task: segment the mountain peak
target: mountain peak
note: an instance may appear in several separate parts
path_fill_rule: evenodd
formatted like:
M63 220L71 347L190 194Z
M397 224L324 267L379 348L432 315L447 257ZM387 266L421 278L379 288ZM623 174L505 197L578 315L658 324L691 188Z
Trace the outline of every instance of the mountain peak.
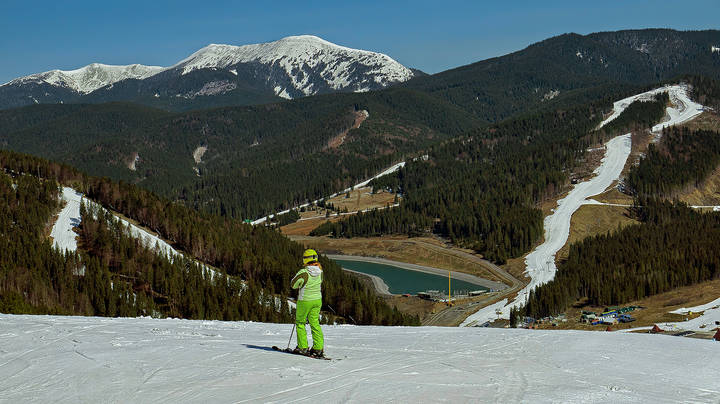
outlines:
M251 63L268 65L290 79L274 85L275 94L287 98L316 94L320 88L326 87L333 91L367 91L383 87L393 83L402 82L413 77L413 72L385 54L340 46L313 35L287 36L277 41L239 46L219 44L211 44L199 50L169 69L177 69L184 75L196 70L209 68L224 69L240 63Z
M100 63L92 63L77 69L64 71L57 69L18 78L3 85L10 85L14 84L19 85L31 83L41 84L45 83L56 86L66 87L81 93L86 94L105 86L129 78L143 79L159 72L164 68L155 66L147 66L138 64L124 65L108 65Z

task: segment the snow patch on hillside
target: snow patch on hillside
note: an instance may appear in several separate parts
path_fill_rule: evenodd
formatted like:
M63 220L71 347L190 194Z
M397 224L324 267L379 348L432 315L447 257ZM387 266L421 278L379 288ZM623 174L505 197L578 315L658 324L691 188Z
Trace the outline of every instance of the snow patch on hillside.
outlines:
M201 403L274 402L575 402L579 403L662 402L715 402L720 394L715 363L720 361L718 343L712 341L642 334L471 328L417 327L323 326L327 355L336 360L323 361L272 351L270 345L286 346L292 325L243 322L199 321L169 319L0 315L0 402L124 402L143 403L172 402Z
M50 236L53 238L53 243L54 247L62 251L76 252L77 248L77 244L76 237L79 235L72 229L80 225L80 205L83 198L82 194L71 188L63 187L61 197L65 204L52 228Z

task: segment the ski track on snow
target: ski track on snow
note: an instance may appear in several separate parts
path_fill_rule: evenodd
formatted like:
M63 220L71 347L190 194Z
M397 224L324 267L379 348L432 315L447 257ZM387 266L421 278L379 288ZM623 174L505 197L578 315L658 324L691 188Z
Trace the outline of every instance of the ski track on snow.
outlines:
M720 351L715 341L668 337L660 335L507 329L422 327L323 326L327 353L334 361L321 361L270 351L270 345L285 346L292 327L288 324L181 320L171 319L0 315L0 402L137 402L141 403L208 402L429 402L446 400L464 402L586 402L691 401L710 402L720 395L716 370L711 364L720 361Z
M524 305L527 301L530 291L543 284L552 280L557 270L555 259L556 253L564 246L568 239L572 214L583 204L593 204L597 202L587 199L603 192L618 179L631 151L631 133L612 138L605 146L606 152L600 167L594 171L595 177L576 185L565 198L559 200L555 212L544 219L544 231L545 241L525 257L526 273L531 279L528 285L519 292L515 300L504 306L497 304L483 308L468 317L460 326L474 325L497 319L496 310L502 311L501 317L507 319L512 308ZM673 106L666 109L668 120L654 126L652 130L658 136L662 129L685 122L696 117L706 108L689 99L687 87L682 84L663 87L623 99L614 103L613 113L600 124L599 129L616 118L635 100L651 100L657 93L668 92Z

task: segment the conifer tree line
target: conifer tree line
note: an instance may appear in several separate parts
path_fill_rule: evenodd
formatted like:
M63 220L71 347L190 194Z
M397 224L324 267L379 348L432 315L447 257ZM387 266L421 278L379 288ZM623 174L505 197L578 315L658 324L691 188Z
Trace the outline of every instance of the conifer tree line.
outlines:
M335 223L326 222L313 231L313 235L329 234L338 237L373 236L398 233L414 236L433 232L449 238L454 243L474 249L489 259L503 264L508 258L523 255L543 234L543 218L539 203L562 192L568 186L568 174L591 143L606 139L629 127L648 127L663 114L669 96L665 92L652 101L633 103L618 119L618 124L600 131L594 131L611 102L609 97L595 103L559 110L542 111L495 125L428 149L428 158L411 161L394 175L382 177L370 183L376 189L390 189L404 194L400 208L373 211L352 216Z
M2 309L12 312L38 312L107 315L132 315L152 311L189 318L215 318L266 321L288 321L286 313L268 302L259 302L264 295L268 300L276 294L285 295L290 291L289 281L299 267L303 247L285 238L274 230L247 225L235 220L196 212L178 204L169 202L135 186L87 176L67 166L12 152L0 151L0 162L6 186L2 188L8 224L3 229L21 228L2 240L5 244L0 294L3 300L14 302ZM207 278L192 260L169 260L142 246L107 220L93 219L102 216L97 212L89 215L84 209L81 243L78 254L64 255L53 249L41 234L57 207L58 186L55 178L84 192L88 197L135 220L156 231L177 248L219 269L222 278ZM323 287L324 302L342 316L360 324L417 324L419 319L406 316L389 307L356 279L343 273L340 267L323 257L325 280ZM20 219L32 213L31 227ZM28 181L34 186L20 187ZM235 281L223 280L227 275ZM28 193L12 196L24 190ZM42 180L33 177L39 174Z
M601 129L607 133L621 133L625 131L629 132L635 130L649 129L663 118L666 112L666 107L670 101L668 92L662 92L657 94L650 100L638 100L629 105L622 114Z
M701 213L682 204L654 199L643 199L635 209L637 217L644 223L625 227L610 234L597 235L571 245L568 260L560 264L554 279L531 292L525 306L511 312L511 325L525 316L540 318L561 313L577 301L583 299L586 304L594 306L618 305L700 282L720 278L720 252L716 243L720 238L720 213Z
M680 128L675 127L664 130L660 145L650 144L648 150L646 158L642 159L637 167L633 168L627 177L626 183L640 197L656 196L671 198L676 190L685 186L698 186L720 163L720 133L706 130L691 130L685 127Z
M670 202L666 200L679 189L688 185L696 186L720 165L720 132L673 127L665 130L658 146L651 145L647 154L628 174L626 182L636 194L634 216L642 222L608 234L591 237L571 245L568 260L560 264L555 279L531 292L526 306L511 312L511 324L525 316L542 317L561 313L578 300L585 300L588 304L597 306L621 304L697 283L720 278L720 250L716 247L720 236L720 212L705 213L692 209L680 202Z
M683 81L689 84L692 98L702 105L710 107L716 111L720 111L720 81L716 79L706 76L690 75L684 77Z

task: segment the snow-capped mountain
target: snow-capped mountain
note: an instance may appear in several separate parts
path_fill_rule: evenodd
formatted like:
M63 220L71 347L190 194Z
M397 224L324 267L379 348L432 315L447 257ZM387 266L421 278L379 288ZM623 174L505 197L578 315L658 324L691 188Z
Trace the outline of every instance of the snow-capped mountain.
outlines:
M16 79L5 85L23 85L31 83L40 84L44 83L59 87L64 87L76 91L80 93L87 94L97 89L128 78L143 79L151 76L163 70L162 67L135 64L123 66L107 65L98 63L94 63L75 70L66 71L58 70L52 70L47 72L30 75Z
M183 75L199 69L226 69L236 75L237 70L231 68L238 64L256 63L267 66L271 73L268 79L275 94L284 98L293 98L317 94L326 90L363 92L384 87L390 84L406 81L413 77L412 71L384 54L339 46L315 36L305 35L288 37L273 42L241 46L220 45L212 44L202 49L170 68L179 70Z
M310 35L288 37L272 42L240 46L212 44L204 47L178 63L168 67L146 66L142 65L114 66L96 63L71 71L54 70L18 78L0 86L0 109L39 103L130 101L162 106L187 108L231 104L250 104L277 100L281 97L288 99L338 91L361 92L379 89L408 80L416 74L388 56L380 53L343 47Z

